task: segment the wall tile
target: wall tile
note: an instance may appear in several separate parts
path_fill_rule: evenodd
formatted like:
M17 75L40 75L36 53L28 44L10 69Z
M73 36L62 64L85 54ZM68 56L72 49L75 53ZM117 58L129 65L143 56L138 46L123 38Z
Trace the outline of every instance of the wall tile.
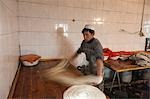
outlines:
M12 11L10 12L13 13L15 16L17 13L17 4L16 0L1 0L4 5L8 7L8 10Z
M69 19L71 19L69 20L73 19L74 15L73 11L74 13L73 8L65 7L58 7L58 19L66 19L64 20Z
M144 9L145 9L144 13L146 14L150 14L150 1L149 0L145 0L145 4Z
M116 12L106 11L104 12L103 13L103 20L106 22L120 22L120 17L121 13L120 12Z
M121 4L120 0L104 0L104 4L103 9L107 10L116 11L120 11L121 6L119 5Z
M68 51L73 52L79 47L82 40L82 34L81 32L85 24L93 24L96 29L95 37L101 40L102 44L104 44L104 47L109 47L115 50L135 50L142 49L143 45L144 45L143 40L145 39L140 39L138 34L133 35L119 31L122 29L132 32L138 31L140 27L141 19L142 6L143 2L140 0L55 0L57 1L51 0L20 0L19 5L19 10L20 8L19 14L20 28L20 38L22 49L22 53L27 53L31 52L40 54L42 57L51 58L60 56L61 57L66 57L72 54L71 53L67 53ZM144 18L144 23L148 23L149 17L148 19L149 13ZM138 44L134 45L134 43L131 38L135 40L135 41L139 40ZM127 41L125 41L121 38L126 38ZM29 40L24 39L24 35ZM150 8L146 7L148 13L149 9ZM123 46L128 44L130 46ZM54 50L57 53L53 53ZM64 37L67 35L69 37Z
M48 11L48 16L49 18L53 18L56 19L60 17L58 11L59 13L59 8L56 6L49 6Z
M97 0L97 6L96 4L97 9L103 9L104 5L104 0Z
M25 2L18 2L18 7L19 5L18 9L19 7L18 11L19 10L18 14L19 12L19 16L32 16L28 14L31 12L30 8L30 4Z
M20 44L23 45L37 46L40 45L50 45L55 43L53 42L57 42L57 34L56 33L42 32L43 33L39 32L21 32L20 34L20 38L23 38L21 39L20 40Z
M33 4L29 4L29 9L27 10L30 10L28 14L30 15L28 16L37 17L48 17L48 14L49 10L48 12L49 7L46 5L37 4L31 3Z
M124 23L137 23L137 14L125 13L121 13L121 18L120 16L121 20L120 21ZM139 19L139 21L140 21L140 20Z
M32 29L27 31L49 31L49 26L50 28L49 24L49 20L48 19L34 18L30 18L30 22L32 22L30 24L31 28L29 29Z
M74 7L82 8L83 4L84 4L84 0L74 0L73 5L74 3Z
M74 1L76 0L58 0L58 6L66 6L73 7L74 5Z
M17 1L24 2L36 3L43 4L48 4L54 6L58 5L58 0L19 0Z
M13 79L14 79L16 71L18 66L19 48L18 36L17 29L18 29L17 25L17 4L16 0L0 0L0 58L0 77L1 81L0 86L0 99L7 99L7 97L11 87Z

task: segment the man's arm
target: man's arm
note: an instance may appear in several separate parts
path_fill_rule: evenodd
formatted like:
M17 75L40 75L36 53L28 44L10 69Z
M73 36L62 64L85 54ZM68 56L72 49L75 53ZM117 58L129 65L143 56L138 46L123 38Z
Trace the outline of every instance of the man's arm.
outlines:
M77 57L79 57L77 56L83 52L83 46L82 48L84 41L85 40L83 40L80 47L69 59L69 60L72 64L72 61Z
M79 54L76 52L68 59L71 64L74 65L76 63L72 62L76 59L74 58L77 58Z
M76 52L68 59L70 62L71 64L72 62L78 55L78 53Z
M96 61L97 67L97 76L99 76L103 77L104 73L103 68L104 70L104 65L102 60L101 59L97 59Z

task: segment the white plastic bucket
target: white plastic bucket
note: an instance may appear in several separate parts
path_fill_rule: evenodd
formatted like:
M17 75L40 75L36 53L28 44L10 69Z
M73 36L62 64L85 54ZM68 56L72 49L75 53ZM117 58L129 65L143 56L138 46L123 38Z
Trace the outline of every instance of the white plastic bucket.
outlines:
M40 59L37 59L37 60L31 63L32 62L24 61L22 62L24 66L28 66L28 67L37 65L38 64Z
M111 71L109 68L105 67L104 70L104 78L109 79L110 79Z
M147 84L150 88L150 69L148 69L144 71L143 78L144 79L148 80L148 84Z
M130 83L132 79L132 71L128 72L123 72L121 76L122 80L121 78L122 82L126 83Z

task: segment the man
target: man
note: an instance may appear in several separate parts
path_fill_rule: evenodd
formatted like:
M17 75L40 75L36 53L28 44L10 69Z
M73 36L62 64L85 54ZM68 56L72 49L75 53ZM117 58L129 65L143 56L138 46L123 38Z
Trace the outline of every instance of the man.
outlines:
M94 38L95 30L94 32L94 27L92 25L88 24L87 24L82 31L82 32L84 39L81 44L80 48L77 51L71 58L70 60L72 60L77 57L80 53L85 53L86 57L86 59L89 63L89 65L84 67L86 68L85 69L84 74L91 74L95 75L99 77L103 77L104 73L103 72L104 65L103 67L103 49L101 44L98 39Z

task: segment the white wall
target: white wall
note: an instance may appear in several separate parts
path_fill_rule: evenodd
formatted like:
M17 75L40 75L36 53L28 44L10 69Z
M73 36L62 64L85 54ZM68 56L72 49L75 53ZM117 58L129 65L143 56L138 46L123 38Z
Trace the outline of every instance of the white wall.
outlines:
M143 0L19 0L19 25L20 41L22 54L34 53L40 55L44 58L54 58L68 56L70 55L79 47L82 40L82 36L81 31L85 24L89 23L94 25L96 29L96 37L102 42L103 47L107 47L113 50L113 51L117 51L122 50L127 51L144 50L145 37L141 37L137 34L129 34L130 32L133 33L140 30L140 26ZM145 26L148 25L143 29L146 29L146 33L150 33L150 1L146 0L145 12L144 21ZM63 31L61 27L65 28L65 32L68 34L68 38L63 36ZM120 29L123 29L129 32L120 32ZM75 22L71 21L75 18ZM58 29L55 28L58 27Z
M19 53L18 44L17 23L17 4L16 0L0 0L0 99L7 99L8 94L13 80L17 69L18 63L18 59Z

